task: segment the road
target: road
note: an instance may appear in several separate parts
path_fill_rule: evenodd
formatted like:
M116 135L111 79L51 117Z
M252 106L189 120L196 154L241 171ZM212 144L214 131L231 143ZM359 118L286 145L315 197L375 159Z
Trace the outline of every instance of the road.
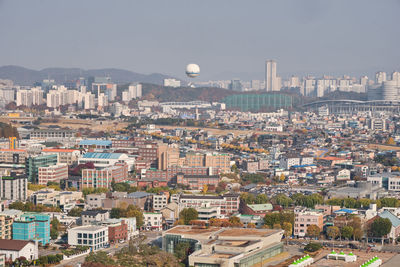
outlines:
M56 265L57 267L66 266L78 266L78 264L80 264L84 263L86 255L85 255L78 257L71 260L66 260L61 262L60 264ZM129 242L124 242L126 243L112 245L110 248L108 248L101 250L107 253L111 253L113 255L118 251L125 247L129 246ZM143 233L146 237L145 243L149 244L160 237L161 233L157 232L145 232Z

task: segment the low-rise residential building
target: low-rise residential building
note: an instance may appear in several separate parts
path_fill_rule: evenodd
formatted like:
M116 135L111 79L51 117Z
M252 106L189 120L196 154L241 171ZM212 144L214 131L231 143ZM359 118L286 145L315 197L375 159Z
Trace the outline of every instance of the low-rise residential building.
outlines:
M144 228L147 230L152 230L161 231L162 229L162 214L160 213L155 213L145 212L143 213L144 219Z
M179 207L177 203L176 202L172 202L168 204L162 209L160 211L166 223L167 224L172 226L179 217Z
M38 246L37 242L29 241L18 240L14 240L0 239L0 254L5 255L6 260L9 260L14 261L19 258L23 257L27 259L28 260L33 260L38 259Z
M87 210L82 212L81 217L82 221L82 225L89 225L109 219L110 215L109 211L103 210Z
M303 237L307 234L307 230L308 226L313 225L314 225L318 226L321 231L323 230L324 222L324 214L316 211L304 209L296 209L295 212L294 230L293 233L294 235L299 237Z
M85 204L87 210L102 208L103 206L103 200L106 199L106 194L102 193L103 194L88 194L86 197L86 202L85 200L86 206Z
M88 225L90 226L80 226L68 229L68 244L74 246L86 246L90 247L91 251L95 251L103 248L107 245L109 241L108 234L108 226Z
M50 182L54 182L58 183L62 180L68 178L68 165L66 164L55 164L57 165L53 165L45 167L39 167L38 170L38 184L43 185L47 185L49 181Z

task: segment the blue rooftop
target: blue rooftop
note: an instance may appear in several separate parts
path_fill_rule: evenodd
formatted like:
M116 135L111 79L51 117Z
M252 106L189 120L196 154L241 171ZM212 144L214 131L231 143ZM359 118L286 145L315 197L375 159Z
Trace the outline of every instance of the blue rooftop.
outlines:
M400 224L400 219L396 216L390 212L386 210L379 214L379 217L384 218L386 218L390 220L392 224L393 227L397 228Z
M341 209L334 212L337 213L350 213L350 214L355 212L355 210L347 209L343 208L345 209Z
M88 146L92 145L105 146L110 146L112 145L112 141L108 140L81 140L79 143L79 145L90 145Z
M103 153L89 152L85 154L84 153L83 158L98 159L119 159L122 154L120 153Z

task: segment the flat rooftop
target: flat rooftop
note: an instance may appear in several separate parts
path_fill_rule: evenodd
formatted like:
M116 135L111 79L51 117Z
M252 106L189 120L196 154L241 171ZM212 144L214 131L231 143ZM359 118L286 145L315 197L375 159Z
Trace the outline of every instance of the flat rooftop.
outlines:
M183 225L179 225L177 226L166 231L165 230L165 234L169 234L188 235L202 235L207 236L218 231L222 229L221 227L198 228L190 226Z
M238 236L242 236L261 237L265 237L282 231L283 230L271 229L261 229L241 228L227 228L222 231L223 232L218 233L218 236L224 237L231 236L233 237Z

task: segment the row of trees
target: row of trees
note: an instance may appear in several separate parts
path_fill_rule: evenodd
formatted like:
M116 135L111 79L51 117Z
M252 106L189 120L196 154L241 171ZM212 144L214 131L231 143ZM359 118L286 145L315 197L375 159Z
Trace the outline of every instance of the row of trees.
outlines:
M62 210L58 207L51 207L45 206L40 204L36 205L31 202L27 202L25 203L18 201L14 202L9 205L9 209L15 209L27 212L59 212Z
M343 239L352 240L362 240L365 231L366 236L373 238L381 238L385 236L390 233L392 226L390 219L378 217L369 225L367 225L367 229L363 229L360 217L355 216L350 218L346 224L341 226L329 226L326 230L326 237L333 240L338 238ZM309 225L307 228L307 236L314 238L318 238L321 234L322 230L316 225ZM347 218L344 219L347 221Z
M270 199L264 194L259 194L256 196L250 193L242 193L240 197L246 204L262 204L271 202L271 203L279 205L285 208L293 205L296 206L302 206L310 208L314 208L317 204L326 204L330 205L357 209L364 208L368 208L370 204L376 203L378 208L385 207L400 207L400 200L395 198L388 198L390 197L382 198L377 200L373 200L364 198L360 199L350 198L334 198L324 201L322 194L315 193L310 195L306 195L297 193L289 197L284 194L280 194Z

